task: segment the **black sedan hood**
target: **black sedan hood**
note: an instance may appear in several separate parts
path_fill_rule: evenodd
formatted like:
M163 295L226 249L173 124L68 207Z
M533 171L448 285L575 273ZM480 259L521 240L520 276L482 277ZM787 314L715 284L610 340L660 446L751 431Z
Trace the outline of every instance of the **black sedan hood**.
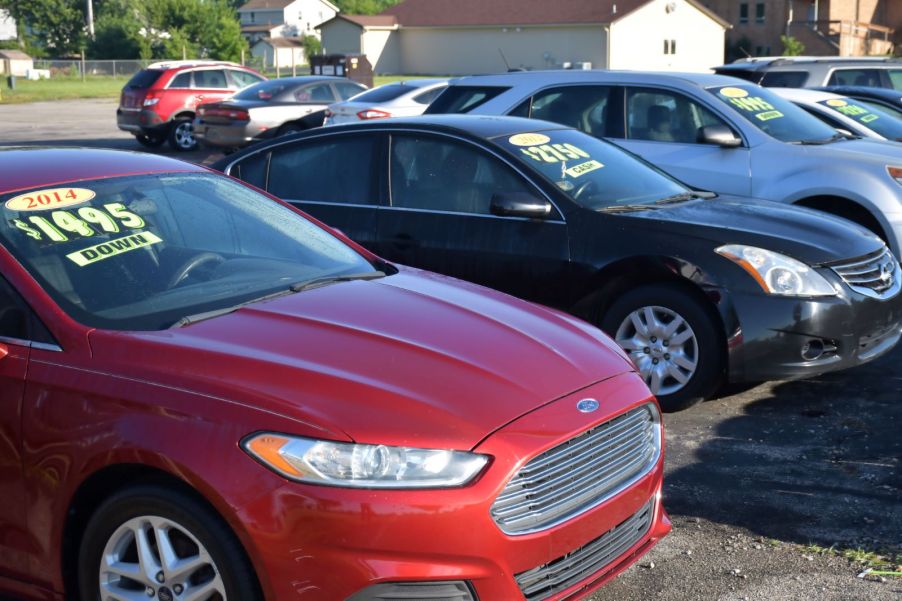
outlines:
M720 196L709 200L700 199L673 205L665 205L654 210L625 214L620 216L652 221L661 228L676 234L710 240L717 245L730 244L747 244L782 253L812 265L861 256L879 249L883 243L877 236L864 228L846 220L818 211L767 201L739 197Z

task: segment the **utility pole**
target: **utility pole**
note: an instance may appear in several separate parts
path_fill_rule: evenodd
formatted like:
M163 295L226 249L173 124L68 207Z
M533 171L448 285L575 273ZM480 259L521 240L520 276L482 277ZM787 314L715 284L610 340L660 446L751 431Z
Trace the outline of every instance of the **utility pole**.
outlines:
M89 37L93 40L95 33L94 25L93 4L93 0L86 0L86 12L87 28Z

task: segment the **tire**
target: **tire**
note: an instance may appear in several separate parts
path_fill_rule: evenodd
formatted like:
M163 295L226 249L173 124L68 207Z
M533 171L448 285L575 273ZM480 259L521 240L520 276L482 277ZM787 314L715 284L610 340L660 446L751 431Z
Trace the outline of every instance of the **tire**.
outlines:
M105 586L136 591L154 600L176 599L191 592L191 587L211 587L210 601L263 601L257 578L238 540L221 518L192 496L162 486L142 485L129 488L114 495L100 505L90 519L81 542L78 563L79 601L100 601L101 571L111 562L135 564L138 575L137 579L103 575ZM179 560L208 554L201 566L181 575L154 567L149 571L158 572L152 576L138 566L136 553L139 532L144 532L150 544L144 547L149 551L155 564L160 564L159 541L168 539Z
M192 151L198 148L198 143L196 137L194 136L193 123L192 119L188 118L178 118L173 121L168 136L169 145L173 150L183 152Z
M714 394L722 382L724 370L724 341L715 320L695 298L678 285L668 284L644 285L630 290L612 304L601 318L601 328L612 337L632 358L643 378L655 394L663 410L669 412L684 410Z
M135 135L135 139L143 146L149 148L153 148L158 147L163 144L166 140L166 136L153 136L141 134Z

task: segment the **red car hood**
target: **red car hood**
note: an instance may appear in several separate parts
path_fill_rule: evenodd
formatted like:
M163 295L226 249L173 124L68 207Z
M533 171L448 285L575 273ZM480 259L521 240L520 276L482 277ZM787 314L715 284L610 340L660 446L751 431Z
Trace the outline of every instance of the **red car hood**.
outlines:
M245 307L233 313L177 329L146 333L95 331L90 336L95 359L127 375L216 396L294 418L325 430L324 436L345 436L359 442L457 449L471 449L493 431L548 402L599 381L634 369L619 349L599 331L571 317L475 286L426 272L405 269L399 274L378 280L338 283Z

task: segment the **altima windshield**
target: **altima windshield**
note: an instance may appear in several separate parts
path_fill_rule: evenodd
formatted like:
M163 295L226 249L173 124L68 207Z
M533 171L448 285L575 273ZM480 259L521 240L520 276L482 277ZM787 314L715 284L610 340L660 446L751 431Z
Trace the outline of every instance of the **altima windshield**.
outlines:
M0 196L3 218L0 228L0 241L69 315L87 326L123 330L154 330L167 328L186 316L221 310L272 294L301 289L306 281L352 274L363 278L378 271L363 256L288 208L223 177L210 174L183 173L113 178L80 182Z
M628 205L647 205L689 193L689 189L615 146L572 129L563 129L520 134L496 138L497 142L512 152L527 167L540 173L582 206L595 210Z
M765 88L749 84L740 84L710 88L709 92L764 132L781 141L795 143L825 143L835 139L838 132L815 117L809 114L789 101L778 96Z

